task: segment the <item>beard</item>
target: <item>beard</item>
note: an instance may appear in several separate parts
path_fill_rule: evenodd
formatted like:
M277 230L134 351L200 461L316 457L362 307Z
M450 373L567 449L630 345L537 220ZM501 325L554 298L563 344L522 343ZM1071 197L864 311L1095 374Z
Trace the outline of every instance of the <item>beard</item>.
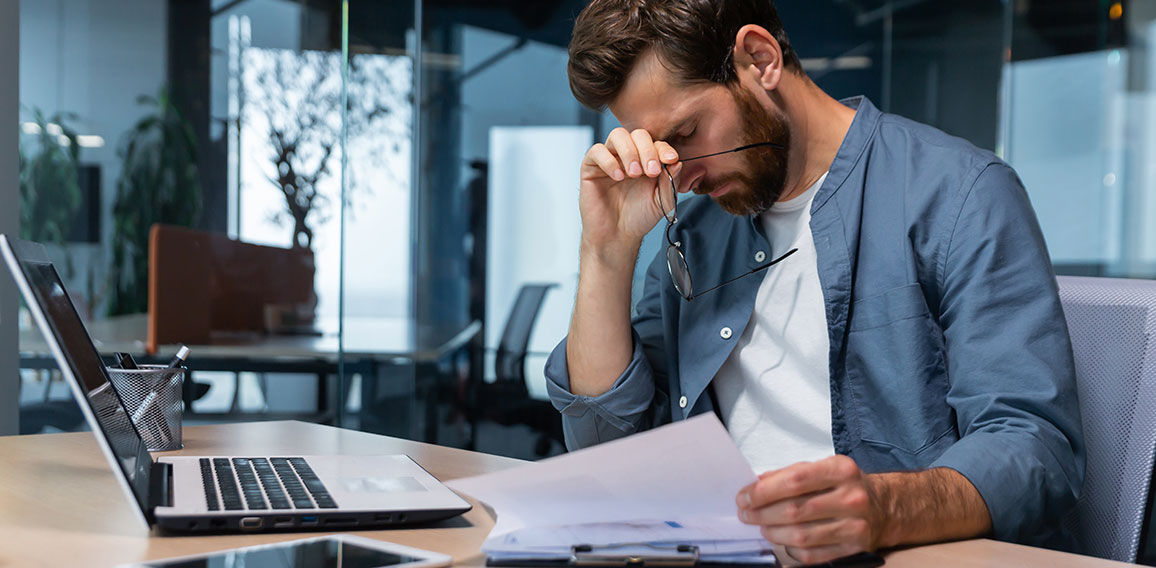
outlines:
M746 127L741 135L741 145L770 142L780 145L783 149L764 146L742 151L740 155L744 167L737 171L715 178L704 179L695 192L701 194L708 194L728 183L735 182L736 187L714 200L725 211L734 215L742 216L763 213L777 201L784 191L787 169L787 160L790 136L790 128L785 119L769 112L761 106L754 96L740 86L735 85L729 88L737 107L740 118L745 121Z

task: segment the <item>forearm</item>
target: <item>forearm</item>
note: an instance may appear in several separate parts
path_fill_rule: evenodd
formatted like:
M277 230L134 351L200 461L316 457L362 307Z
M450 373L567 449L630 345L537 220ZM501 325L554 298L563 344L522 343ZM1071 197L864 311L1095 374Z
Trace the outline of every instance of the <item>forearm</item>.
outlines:
M576 395L597 396L609 390L631 361L633 347L630 319L631 282L638 253L638 245L630 243L619 246L596 247L584 242L581 249L579 284L567 342L566 352L571 392Z
M992 529L991 517L983 498L973 485L961 474L949 468L937 468L918 472L872 474L867 476L869 490L877 517L877 548L972 538L990 533Z

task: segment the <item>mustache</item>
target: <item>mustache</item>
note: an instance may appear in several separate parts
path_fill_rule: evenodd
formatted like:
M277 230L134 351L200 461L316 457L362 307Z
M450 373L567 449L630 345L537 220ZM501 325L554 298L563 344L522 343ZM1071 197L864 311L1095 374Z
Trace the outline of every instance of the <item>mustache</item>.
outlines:
M726 175L716 179L704 178L692 191L697 195L707 195L728 183L737 181L742 185L748 185L749 178L741 173L735 172Z

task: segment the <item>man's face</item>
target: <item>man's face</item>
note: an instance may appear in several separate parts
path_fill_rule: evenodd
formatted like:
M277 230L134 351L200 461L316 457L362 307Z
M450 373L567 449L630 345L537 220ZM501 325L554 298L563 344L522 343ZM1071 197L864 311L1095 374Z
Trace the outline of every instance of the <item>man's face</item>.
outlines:
M789 126L784 118L764 108L750 91L738 84L731 86L712 84L685 86L676 84L672 74L655 55L648 55L642 59L632 72L622 92L610 108L627 130L646 129L655 140L664 140L672 145L683 159L723 151L758 142L772 142L789 148L790 135ZM708 194L724 210L735 215L748 215L765 211L782 195L786 179L788 151L769 147L760 147L686 163L676 180L680 191L691 190L698 194Z

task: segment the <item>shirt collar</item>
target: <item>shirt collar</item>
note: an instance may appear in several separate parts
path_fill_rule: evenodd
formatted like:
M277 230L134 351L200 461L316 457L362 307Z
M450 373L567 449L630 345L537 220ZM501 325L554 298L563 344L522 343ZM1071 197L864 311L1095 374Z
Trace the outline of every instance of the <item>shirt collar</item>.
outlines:
M834 160L831 165L826 179L815 198L812 213L821 208L844 183L861 158L874 134L882 114L865 95L840 100L840 103L857 111L850 127L842 142Z

